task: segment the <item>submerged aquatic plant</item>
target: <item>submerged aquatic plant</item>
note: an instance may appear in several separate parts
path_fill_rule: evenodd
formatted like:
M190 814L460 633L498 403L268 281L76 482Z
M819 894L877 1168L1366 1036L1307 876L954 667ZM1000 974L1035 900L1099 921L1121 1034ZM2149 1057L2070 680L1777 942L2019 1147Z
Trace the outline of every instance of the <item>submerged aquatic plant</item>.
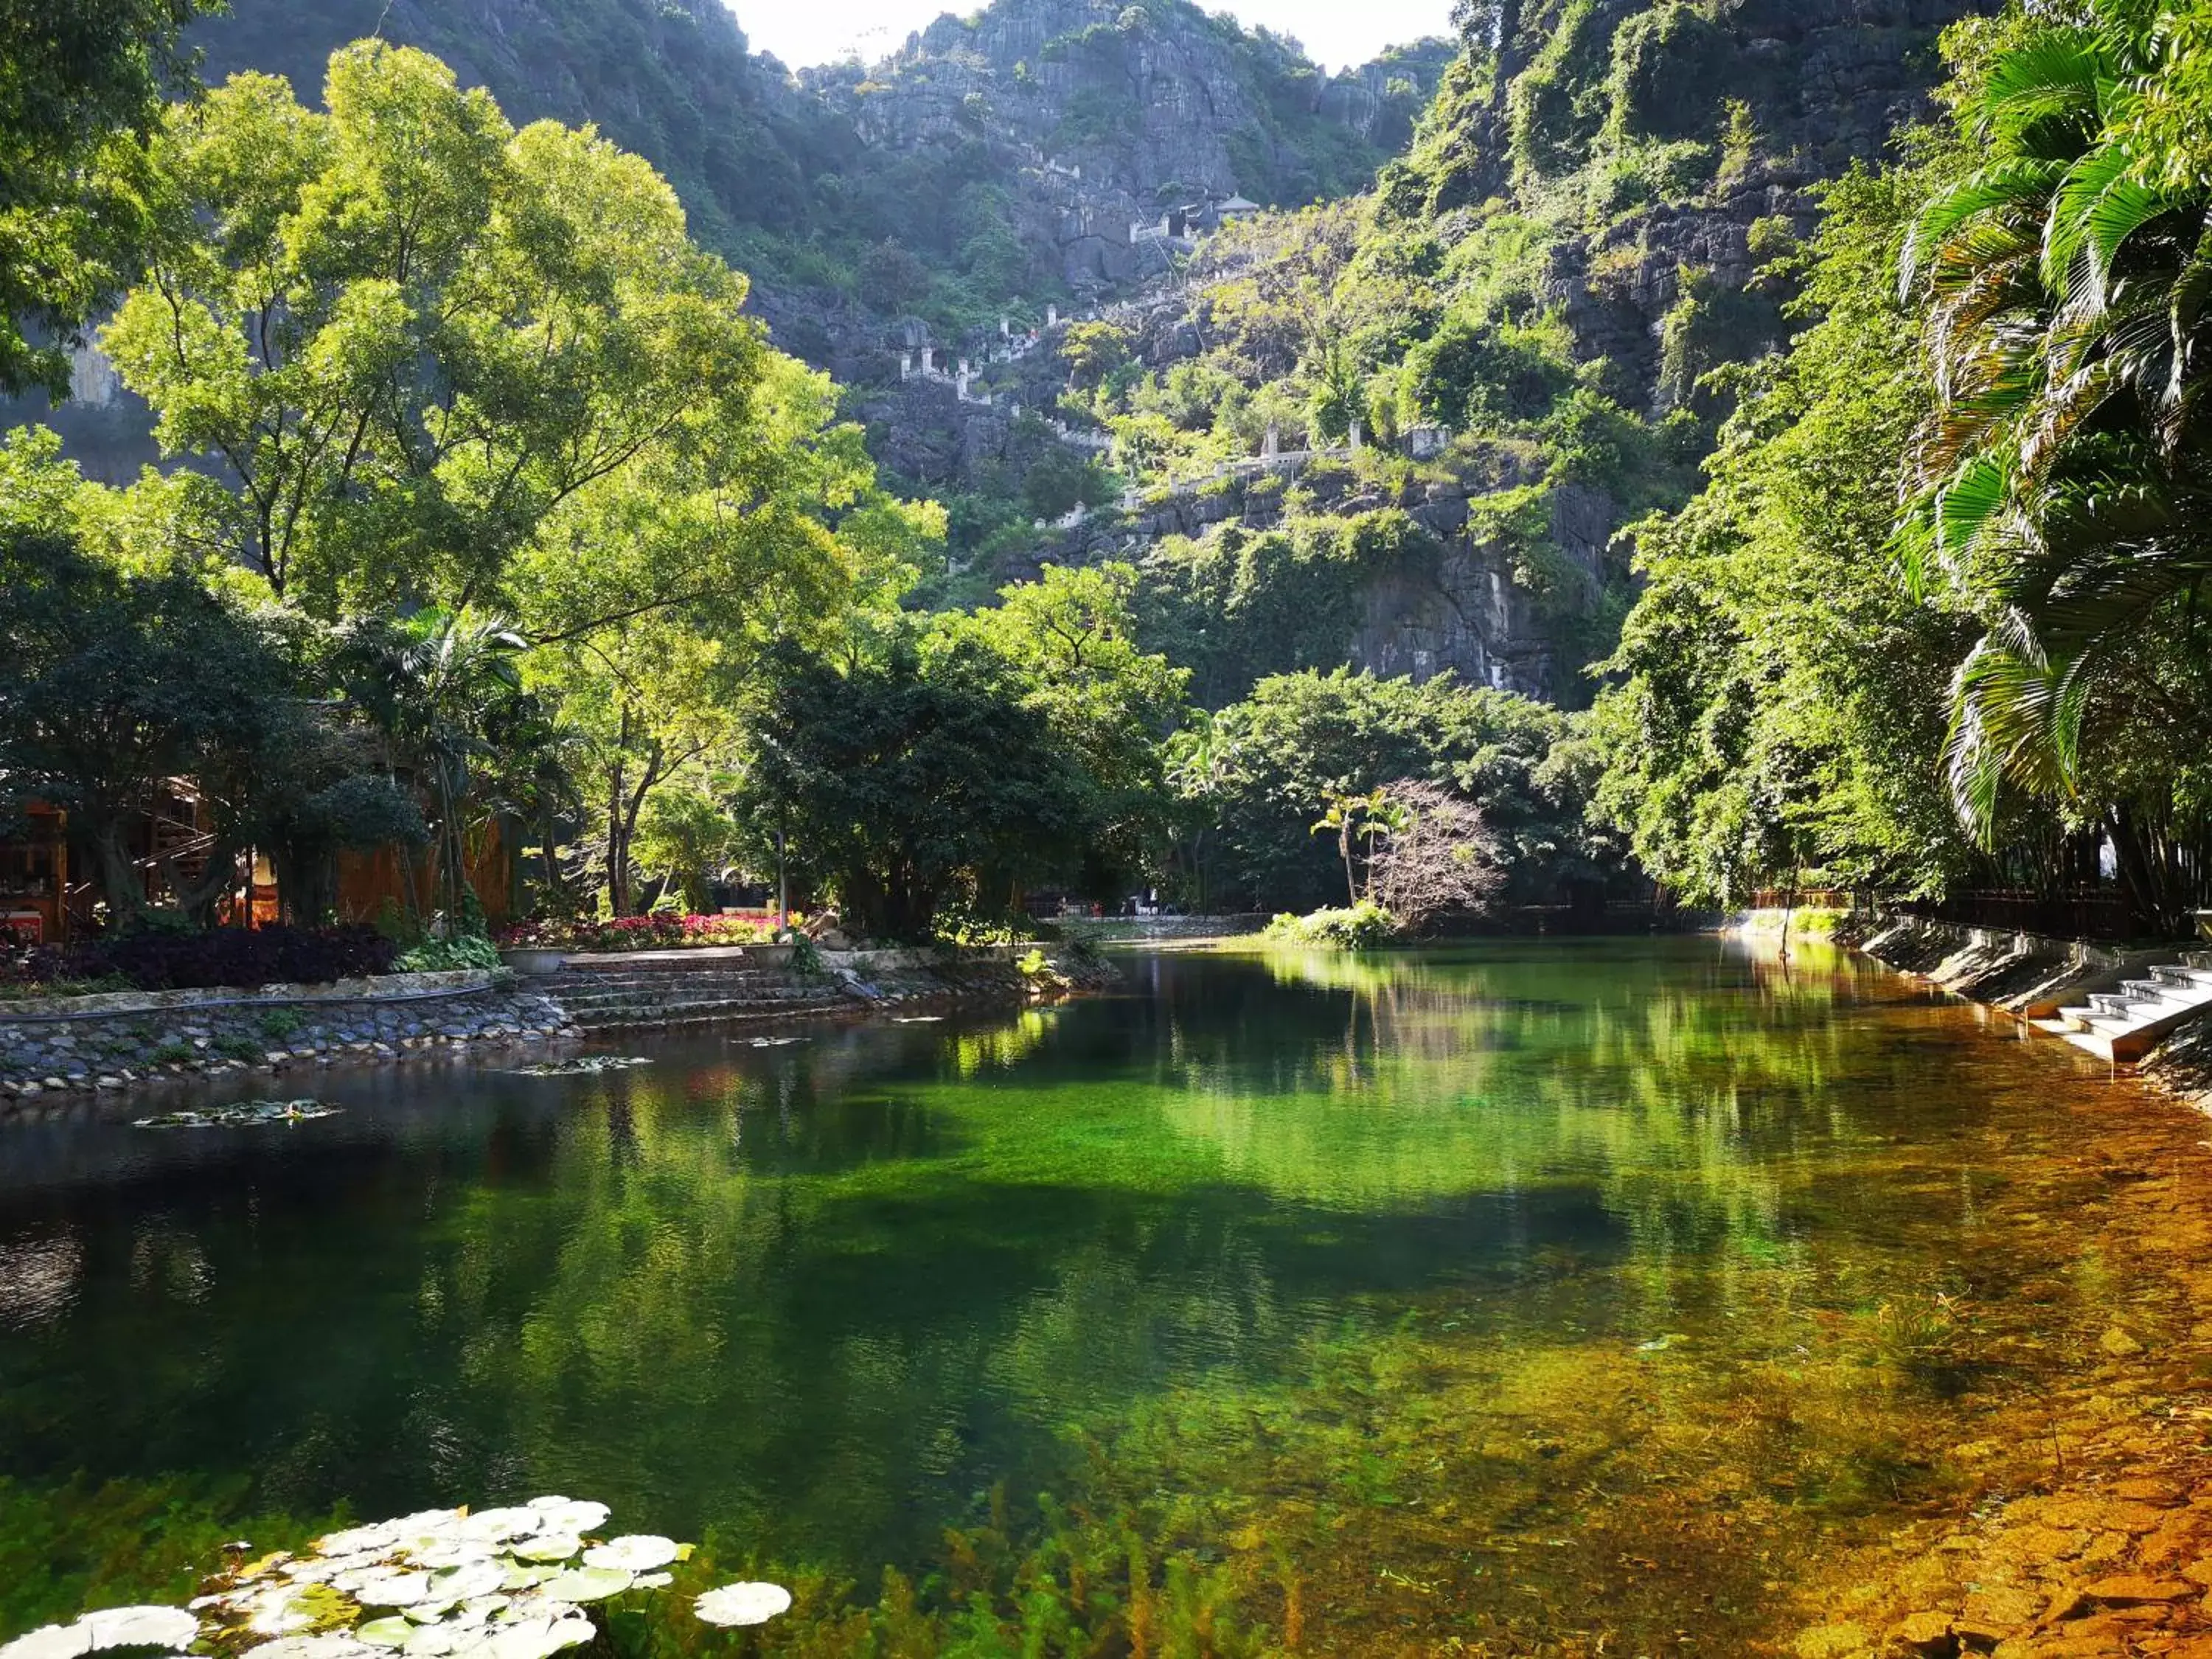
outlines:
M270 1123L304 1121L337 1115L343 1109L305 1098L289 1101L257 1100L201 1109L181 1109L133 1121L133 1127L153 1129L253 1127Z
M586 1542L610 1513L603 1504L549 1495L520 1505L485 1510L437 1509L325 1534L307 1553L274 1553L238 1567L184 1609L149 1606L104 1610L32 1632L0 1648L0 1659L72 1659L110 1648L156 1648L180 1653L201 1640L269 1659L538 1659L592 1641L599 1631L582 1608L633 1591L664 1589L674 1581L663 1569L690 1557L693 1547L653 1534L632 1534ZM790 1592L773 1584L740 1582L706 1592L695 1605L701 1621L717 1626L762 1624L791 1607Z

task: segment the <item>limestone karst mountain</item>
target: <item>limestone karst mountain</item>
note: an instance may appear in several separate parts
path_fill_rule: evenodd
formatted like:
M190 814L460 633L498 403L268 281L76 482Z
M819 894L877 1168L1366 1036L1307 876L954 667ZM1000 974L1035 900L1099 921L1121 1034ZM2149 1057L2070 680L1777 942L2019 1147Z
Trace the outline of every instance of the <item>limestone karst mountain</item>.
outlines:
M259 68L313 88L331 49L368 32L434 52L518 118L586 121L651 160L678 188L697 234L754 276L754 302L781 345L836 374L893 483L952 508L947 600L971 599L1043 562L1131 558L1280 526L1286 493L1307 520L1406 511L1419 535L1383 538L1409 553L1346 567L1351 587L1306 620L1296 653L1235 657L1220 696L1248 672L1349 661L1390 672L1443 672L1577 702L1631 591L1619 527L1684 493L1726 407L1703 377L1786 340L1788 283L1756 276L1818 222L1818 188L1928 114L1941 31L1983 0L1470 0L1455 9L1458 38L1412 43L1358 70L1325 75L1289 40L1176 0L999 0L966 18L943 15L880 62L793 70L755 52L718 0L236 0L197 32L210 77ZM93 472L125 477L152 454L142 413L90 356L58 422ZM1431 448L1417 483L1341 477L1343 431L1298 432L1329 374L1357 382L1359 422L1391 449ZM1108 319L1128 360L1070 407L1069 324ZM1571 450L1558 422L1601 405L1632 453ZM1222 400L1289 411L1275 447L1316 463L1259 466L1263 419L1231 420ZM1115 411L1185 423L1150 456L1113 429ZM1453 341L1460 386L1437 407L1436 362Z

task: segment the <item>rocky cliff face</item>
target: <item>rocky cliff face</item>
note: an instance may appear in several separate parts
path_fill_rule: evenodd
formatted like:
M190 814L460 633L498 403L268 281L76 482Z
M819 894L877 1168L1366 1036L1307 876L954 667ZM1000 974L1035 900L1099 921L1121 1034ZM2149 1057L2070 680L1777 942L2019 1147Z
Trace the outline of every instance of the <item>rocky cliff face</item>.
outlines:
M1117 286L1159 272L1159 251L1133 240L1133 228L1158 221L1169 206L1241 196L1265 204L1292 204L1361 190L1379 161L1404 143L1454 49L1432 40L1332 77L1322 75L1290 43L1175 0L1132 5L1115 0L1002 0L966 19L944 15L881 64L808 70L802 82L874 147L894 152L980 142L993 147L1019 216L1054 249L1062 274L1079 289Z
M330 51L370 33L441 55L465 82L489 87L512 118L597 123L610 137L653 161L678 187L702 239L726 247L798 316L837 311L818 259L795 259L776 239L796 239L842 258L887 238L942 264L960 264L951 198L968 185L991 189L987 209L1018 234L1027 268L993 271L1007 298L1076 283L1121 284L1158 270L1130 246L1130 224L1188 195L1242 193L1264 204L1291 204L1364 189L1379 165L1406 142L1453 48L1434 40L1332 77L1322 74L1291 42L1207 15L1185 0L1001 0L966 20L944 15L883 63L791 73L773 57L751 54L737 21L718 0L234 0L229 13L195 31L212 76L252 68L288 74L303 97L314 94Z
M1355 248L1303 262L1284 246L1197 258L1192 280L1151 306L1121 309L1140 357L1157 372L1195 357L1200 372L1238 376L1257 398L1271 379L1304 402L1319 386L1312 340L1252 343L1209 349L1254 292L1315 279L1367 337L1341 344L1377 422L1408 419L1406 400L1428 402L1420 343L1446 322L1461 330L1459 349L1501 374L1551 373L1555 391L1474 398L1486 414L1430 412L1419 418L1506 433L1543 459L1405 504L1438 540L1438 558L1376 573L1344 643L1345 659L1386 672L1443 672L1574 703L1588 698L1587 662L1605 653L1630 584L1620 526L1694 487L1696 447L1710 442L1723 404L1699 383L1711 368L1776 349L1787 341L1786 289L1757 273L1817 224L1820 185L1857 162L1879 162L1900 129L1932 115L1942 27L1988 5L1970 0L1498 0L1473 10L1473 45L1454 63L1409 154L1384 168ZM1666 481L1595 478L1548 422L1558 397L1577 383L1641 419ZM1219 522L1249 522L1243 506L1202 489L1091 538L1091 555L1141 558L1163 534L1210 535ZM1481 528L1498 517L1468 506L1507 491L1539 493L1549 520L1538 549L1504 547ZM1545 352L1559 329L1566 358L1546 372L1528 354ZM1549 592L1531 593L1531 562L1560 574ZM1321 512L1361 512L1372 505L1354 492Z
M1498 199L1548 225L1545 296L1569 319L1583 358L1611 360L1658 410L1680 401L1702 370L1772 348L1785 336L1777 295L1747 293L1752 275L1818 217L1814 187L1858 161L1878 161L1900 130L1934 113L1928 94L1942 73L1936 47L1944 26L1995 6L1991 0L1486 0L1474 50L1455 69L1416 155L1388 168L1380 188L1386 213L1446 221Z

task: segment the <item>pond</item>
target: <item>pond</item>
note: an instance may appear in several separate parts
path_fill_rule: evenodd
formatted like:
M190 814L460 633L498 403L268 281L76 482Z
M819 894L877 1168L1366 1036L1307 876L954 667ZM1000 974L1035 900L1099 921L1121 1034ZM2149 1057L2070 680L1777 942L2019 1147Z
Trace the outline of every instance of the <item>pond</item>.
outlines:
M2013 1042L1980 1012L1817 946L1784 963L1716 939L1501 943L1362 957L1241 951L1132 956L1127 992L1043 1010L805 1030L774 1047L740 1030L617 1048L652 1065L554 1078L456 1067L309 1074L335 1116L238 1128L134 1130L115 1113L0 1125L0 1638L92 1605L185 1595L229 1538L290 1546L339 1520L562 1492L611 1504L617 1528L702 1540L699 1577L768 1577L799 1592L787 1618L735 1642L761 1653L1140 1654L1753 1652L1812 1619L1840 1565L1911 1516L1954 1512L2041 1455L2008 1425L2067 1344L2106 1326L2121 1263L2086 1247L2102 1189L2079 1158L2083 1115L2142 1099L2059 1043ZM617 1621L616 1645L689 1651L700 1635ZM242 1097L238 1088L162 1095L161 1109Z

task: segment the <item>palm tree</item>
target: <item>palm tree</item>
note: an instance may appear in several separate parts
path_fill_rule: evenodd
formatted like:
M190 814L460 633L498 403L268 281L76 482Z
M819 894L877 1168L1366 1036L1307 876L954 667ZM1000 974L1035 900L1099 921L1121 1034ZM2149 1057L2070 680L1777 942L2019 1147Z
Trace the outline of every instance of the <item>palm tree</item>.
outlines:
M2197 69L2142 0L2092 0L2084 20L2037 25L1987 66L1960 115L1984 164L1934 196L1913 228L1902 270L1906 298L1923 297L1938 400L1911 458L1914 495L1899 536L1907 576L1922 588L1941 582L1984 630L1955 674L1948 770L1960 817L1989 842L2004 787L2081 806L2083 743L2148 696L2166 696L2199 718L2212 684L2191 663L2195 609L2212 565L2212 447L2197 417L2212 313L2212 201L2192 170L2148 154L2143 118L2164 82ZM2127 866L2131 812L2161 811L2154 787L2136 800L2099 803Z
M1329 797L1323 816L1310 828L1313 835L1332 830L1335 835L1347 884L1347 905L1356 908L1359 897L1352 852L1352 836L1361 832L1361 825L1386 812L1389 804L1387 792L1378 787L1363 794L1342 793Z
M345 629L339 657L349 695L385 738L396 769L410 770L431 795L439 902L450 933L460 928L471 894L465 867L466 817L479 764L495 757L489 735L522 697L519 659L526 643L500 618L433 608L396 620L378 618L356 622Z

